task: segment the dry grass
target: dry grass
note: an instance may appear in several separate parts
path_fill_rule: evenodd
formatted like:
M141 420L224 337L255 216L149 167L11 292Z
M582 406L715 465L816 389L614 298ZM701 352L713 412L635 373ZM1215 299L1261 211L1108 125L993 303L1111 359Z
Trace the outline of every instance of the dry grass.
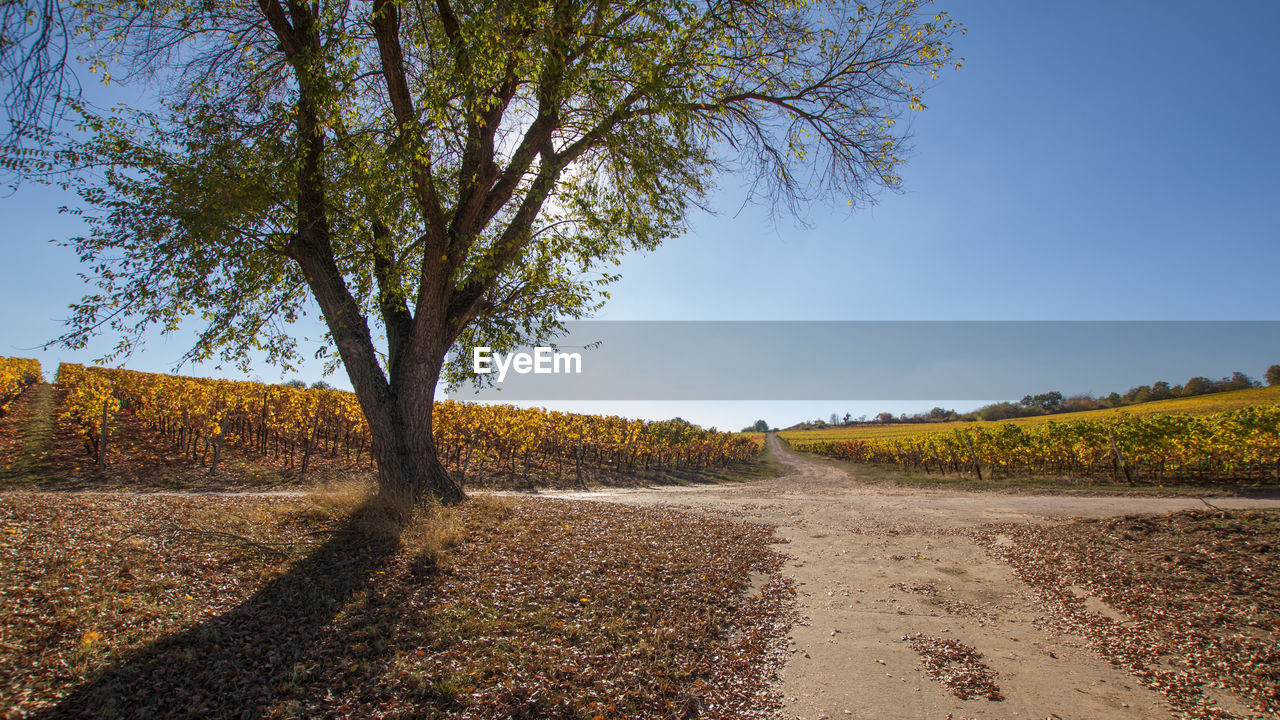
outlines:
M463 519L456 508L444 506L437 502L432 502L419 509L417 517L404 532L402 540L409 555L414 569L419 572L435 571L442 566L448 552L466 539L466 527Z
M433 499L418 502L410 494L379 490L372 481L342 480L323 484L311 490L300 504L299 515L312 520L324 521L348 517L350 531L372 542L401 543L420 570L434 569L440 566L448 550L460 544L466 537L465 526L456 508L445 506ZM483 511L495 510L505 504L490 499L470 502Z
M309 490L300 511L317 520L328 520L336 517L349 515L367 502L374 492L376 486L371 479L345 479L322 483Z
M518 504L515 498L497 495L471 495L468 503L480 512L499 521L511 516Z

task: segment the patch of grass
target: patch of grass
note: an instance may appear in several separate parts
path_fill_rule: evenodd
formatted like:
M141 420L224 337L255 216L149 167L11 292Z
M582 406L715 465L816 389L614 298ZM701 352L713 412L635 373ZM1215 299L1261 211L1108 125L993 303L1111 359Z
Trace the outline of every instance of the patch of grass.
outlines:
M299 505L299 512L314 520L330 520L334 518L349 515L358 508L366 503L376 490L372 479L344 479L321 483L309 489L304 500Z
M458 509L432 502L421 509L418 517L404 533L402 539L409 555L412 568L418 572L435 572L442 566L449 551L461 544L466 538L466 528L464 519ZM474 506L473 511L484 512L497 507L490 503Z
M778 477L785 473L785 469L774 455L770 447L766 442L761 453L754 458L725 468L720 475L716 476L717 481L728 482L738 481L742 482L768 479Z
M656 473L646 477L654 484L670 484L685 485L715 483L736 483L757 481L781 476L785 471L766 443L762 452L754 458L722 467L709 468L699 472L668 472Z
M81 667L101 657L106 651L106 644L101 633L95 630L90 630L83 634L70 653L70 658L73 665Z
M50 472L53 453L55 394L53 386L45 383L36 383L27 388L12 404L9 411L0 418L0 482L17 486L29 486L37 483Z
M493 521L500 522L507 519L514 513L518 503L515 499L509 497L494 495L476 495L470 497L466 503L478 514L489 518Z
M7 599L0 613L0 715L36 712L50 718L90 715L111 707L135 716L384 717L460 717L669 718L691 702L710 709L708 716L737 717L764 707L768 658L787 630L790 588L777 573L781 565L769 528L672 510L533 499L480 497L450 508L421 507L393 546L358 533L361 512L384 512L376 495L362 502L356 489L332 489L318 496L329 510L314 513L315 498L113 496L16 492L0 494L0 588ZM756 593L747 593L753 572L774 577Z
M350 531L366 541L402 544L420 570L435 569L442 563L448 550L458 545L465 539L466 533L463 521L456 508L447 507L433 500L418 503L408 494L380 491L371 480L342 480L325 483L312 489L296 505L296 517L308 521L329 521L347 517ZM485 497L474 506L477 511L502 512L502 504Z

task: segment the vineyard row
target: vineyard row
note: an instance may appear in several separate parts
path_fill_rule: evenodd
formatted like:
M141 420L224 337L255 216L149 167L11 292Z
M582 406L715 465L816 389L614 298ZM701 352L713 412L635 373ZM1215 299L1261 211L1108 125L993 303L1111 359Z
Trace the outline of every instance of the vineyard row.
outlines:
M893 465L905 470L946 473L970 473L992 477L1048 476L1123 479L1132 482L1280 479L1280 405L1239 409L1205 416L1171 415L1119 415L1113 418L1052 422L1034 426L1004 425L956 429L949 433L926 433L912 437L837 441L792 440L795 449L856 462Z
M35 359L0 357L0 416L7 412L10 404L30 386L42 380L42 374L39 362Z
M64 418L70 420L99 464L105 464L109 417L126 410L189 458L215 472L224 448L230 446L279 462L305 475L317 454L351 464L373 464L371 434L354 394L348 392L237 381L204 379L64 364L59 367L58 382L66 394ZM444 401L435 403L433 429L440 460L460 477L484 474L582 480L586 471L631 471L639 469L700 470L751 458L761 446L748 438L673 421L651 422L612 417L555 412L540 409Z

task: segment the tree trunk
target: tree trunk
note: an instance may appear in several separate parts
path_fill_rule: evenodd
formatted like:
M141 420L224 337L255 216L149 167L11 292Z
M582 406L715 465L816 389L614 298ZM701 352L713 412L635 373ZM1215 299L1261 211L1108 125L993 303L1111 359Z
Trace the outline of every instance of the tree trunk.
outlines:
M378 466L378 480L380 488L394 492L407 493L419 499L429 496L447 505L462 501L467 497L460 486L449 474L440 462L434 440L429 430L431 425L432 404L428 404L425 409L419 411L415 422L398 425L390 423L370 423L371 429L378 427L373 433L374 451ZM419 432L424 425L429 431L424 435Z
M369 356L344 358L347 371L354 387L367 393L361 399L361 405L369 426L372 442L372 454L377 464L379 487L385 491L409 494L416 499L431 497L447 505L463 501L466 496L459 484L449 474L440 461L432 432L435 390L443 362L443 353L432 353L420 362L409 362L404 370L387 383L380 366L366 361ZM372 387L382 390L375 394L367 391Z
M294 28L276 5L263 3L272 26L295 65L300 91L297 107L298 148L300 155L297 184L296 229L285 250L298 264L323 315L370 428L373 458L377 461L380 487L383 491L408 492L417 500L429 495L448 505L466 499L462 489L441 466L431 432L435 389L447 350L470 317L480 295L458 302L456 315L447 272L439 263L424 261L415 318L402 299L381 298L380 308L388 329L388 373L383 372L363 310L351 293L335 260L328 214L324 163L325 135L313 86L301 60L303 49L319 55L320 39L314 31L308 3L293 4L300 27ZM429 244L426 257L439 257L444 248ZM379 276L380 293L388 290Z

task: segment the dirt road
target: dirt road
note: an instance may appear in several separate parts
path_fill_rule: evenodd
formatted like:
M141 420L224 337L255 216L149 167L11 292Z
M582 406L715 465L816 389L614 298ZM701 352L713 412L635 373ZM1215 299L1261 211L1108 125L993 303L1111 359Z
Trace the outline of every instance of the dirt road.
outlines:
M1196 498L1107 497L946 492L858 485L842 469L789 451L771 435L771 450L787 470L781 477L742 485L564 493L555 496L635 504L672 504L732 513L778 526L778 535L790 542L780 548L793 557L785 570L797 582L802 622L793 627L780 687L787 715L807 719L1038 718L1091 719L1169 717L1161 697L1091 653L1080 638L1043 629L1034 591L956 530L997 521L1041 522L1073 516L1100 516L1204 507ZM1003 700L959 699L923 671L920 658L902 638L916 633L954 639L980 651L987 666L995 672ZM1215 498L1215 506L1280 506L1280 501ZM1095 600L1099 612L1115 612Z

